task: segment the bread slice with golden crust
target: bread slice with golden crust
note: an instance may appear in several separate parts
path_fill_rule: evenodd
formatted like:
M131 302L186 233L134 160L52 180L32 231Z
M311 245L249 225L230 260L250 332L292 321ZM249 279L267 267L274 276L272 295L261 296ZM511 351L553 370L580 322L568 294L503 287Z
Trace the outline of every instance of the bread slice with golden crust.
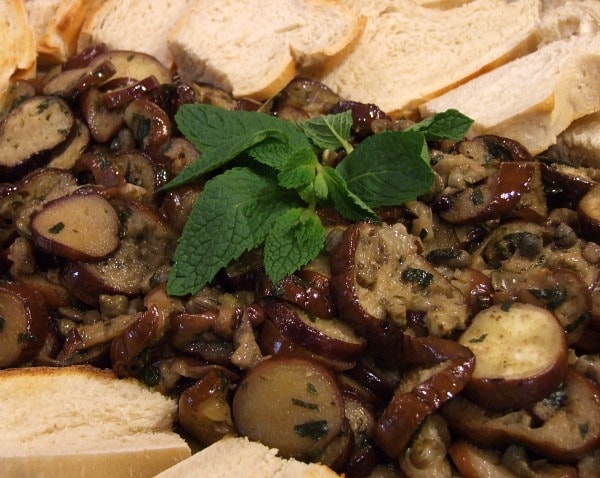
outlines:
M43 65L52 65L64 62L77 51L77 43L80 30L85 20L91 16L104 0L24 0L30 22L36 35L36 43L38 55L38 62Z
M43 367L19 368L0 371L0 422L2 426L0 437L0 477L29 476L54 478L79 476L94 477L151 477L191 455L189 446L173 429L177 411L177 402L131 379L119 379L110 371L84 366L74 366L65 368Z
M23 0L5 0L0 3L0 43L1 47L0 52L0 109L2 109L2 102L12 80L34 77L37 65L34 33L29 24Z
M362 31L362 18L354 14L338 0L258 0L242 2L231 0L214 1L210 0L197 0L169 35L169 47L175 58L179 74L184 81L208 82L231 92L235 96L264 100L276 94L300 72L317 70L325 63L346 53Z
M374 103L391 115L397 116L413 111L420 104L462 83L486 70L493 68L535 48L537 41L536 25L539 19L539 0L472 0L453 8L443 9L421 5L409 0L344 0L347 5L366 17L366 27L354 49L341 61L320 77L321 81L343 97L366 103Z
M176 24L193 0L171 0L167 1L145 0L104 0L103 5L87 18L82 27L78 41L78 50L100 43L104 43L111 49L129 50L146 53L154 56L168 68L174 68L173 57L167 46L168 31Z
M190 478L202 476L216 478L335 478L340 476L327 466L315 463L306 463L293 459L282 458L277 455L277 450L257 442L251 441L244 437L226 437L196 453L186 460L159 474L156 478Z

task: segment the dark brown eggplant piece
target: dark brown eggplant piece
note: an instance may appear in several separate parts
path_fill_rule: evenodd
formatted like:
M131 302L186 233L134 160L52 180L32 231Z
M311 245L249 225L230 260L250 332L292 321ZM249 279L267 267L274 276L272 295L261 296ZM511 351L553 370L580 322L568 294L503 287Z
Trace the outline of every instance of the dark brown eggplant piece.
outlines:
M156 149L162 146L171 138L172 128L171 122L166 112L156 104L148 100L142 99L137 99L128 104L123 114L124 121L132 132L137 142L143 150L147 150Z
M49 328L49 318L47 308L43 298L36 290L19 283L0 283L0 367L5 368L18 366L33 359L43 347Z
M542 173L544 181L548 184L548 190L552 192L552 197L551 199L568 206L577 204L584 195L596 184L600 181L600 174L597 169L578 167L557 163L548 164L542 163Z
M331 254L331 292L338 309L339 315L349 322L369 343L370 353L397 365L402 362L402 332L410 327L408 318L411 312L425 312L423 319L429 334L437 336L445 336L464 327L469 316L464 296L419 253L418 239L408 233L402 223L391 226L359 223L346 228L340 241Z
M117 70L113 64L109 61L105 61L77 69L66 70L53 77L43 85L43 93L46 95L56 95L71 101L78 99L83 92L92 87L98 87L114 76Z
M530 464L525 456L519 458L519 464L515 463L513 459L506 458L497 450L483 449L463 440L457 440L450 446L450 454L454 463L464 478L479 478L483 476L498 478L512 478L516 476L527 476L531 478L575 478L579 476L574 466L552 464L541 460Z
M124 108L118 108L110 109L106 107L103 98L104 94L97 88L88 88L81 97L80 102L80 106L83 117L87 125L94 140L100 143L108 142L117 135L120 129L124 127L123 112Z
M0 182L13 181L23 176L35 168L42 166L50 159L53 150L66 141L75 123L75 119L68 105L58 97L46 96L35 96L23 102L9 113L0 124ZM35 130L35 134L30 133Z
M78 159L88 146L91 140L91 136L88 126L81 120L76 118L74 126L69 136L64 143L53 151L52 157L47 167L67 170L72 168Z
M113 65L116 71L113 78L131 78L139 81L151 76L154 76L160 84L172 83L173 78L171 72L154 57L144 53L125 50L111 50L99 55L92 60L89 65L91 68L108 61Z
M119 219L115 210L109 202L99 194L73 194L46 203L43 208L32 215L31 226L33 244L39 249L49 254L58 256L75 261L94 262L104 259L118 248L120 243L119 234Z
M96 263L72 262L68 264L62 275L62 281L74 296L90 306L96 305L100 294L118 294L132 296L149 291L153 287L152 279L155 273L162 267L168 266L176 240L176 233L156 213L140 202L116 199L110 202L116 210L121 222L121 244L117 251L106 259Z
M134 100L138 99L154 89L159 87L160 85L159 81L154 76L150 76L139 81L133 82L132 84L126 83L123 87L110 89L105 92L103 98L105 104L108 109L120 108L125 106Z
M367 345L362 337L357 336L353 329L346 323L336 318L321 318L317 316L312 316L304 310L280 300L271 298L263 301L262 305L267 315L281 333L297 344L316 354L332 360L343 361L356 361Z
M441 196L436 199L440 216L452 224L472 224L500 218L514 212L519 206L522 196L527 192L536 173L539 169L535 162L501 162L496 173L491 174L484 184L467 188L451 196ZM439 207L440 203L445 206Z
M375 442L389 457L398 457L408 445L414 433L428 416L439 409L442 405L462 391L468 383L475 365L475 357L469 349L454 341L432 337L416 337L404 334L402 347L404 360L408 363L425 367L426 371L415 369L416 373L402 382L396 389L392 398L377 421L374 433Z
M124 179L124 183L135 186L139 190L135 196L141 201L149 203L153 198L157 188L157 174L155 166L149 155L142 151L136 150L131 151L127 151L111 156L109 161L110 166L118 175Z
M273 448L277 448L282 456L303 459L320 454L340 432L344 421L344 401L335 376L329 369L318 362L307 359L280 356L266 359L250 370L236 389L232 407L234 419L240 434Z
M600 388L578 372L570 368L564 387L560 387L538 404L545 408L552 410L544 417L534 414L535 409L524 409L502 413L494 413L462 397L455 397L440 409L449 424L451 431L484 448L494 448L512 444L518 444L533 452L557 461L570 461L580 459L600 444Z
M301 278L295 274L286 277L276 284L272 283L265 274L262 274L257 287L257 298L273 297L281 299L296 305L312 316L324 319L333 319L337 314L332 300L329 293L328 285L315 285Z
M202 186L192 184L173 189L166 192L162 200L160 209L171 226L179 233L182 231L191 213L192 208L202 191ZM254 279L252 286L257 282Z
M335 372L341 372L350 370L355 366L356 360L346 361L335 359L329 359L321 355L314 353L287 337L284 331L280 330L272 321L267 319L262 323L259 333L258 340L258 344L263 355L282 356L290 356L310 359L322 363Z
M229 397L231 393L232 385L224 374L212 371L183 391L179 397L178 418L181 425L203 447L208 446L222 438L228 435L237 435L237 430L232 418Z
M597 243L600 243L600 185L596 185L589 190L580 200L577 207L577 215L579 225L582 235L588 239Z
M341 97L333 92L332 90L320 82L305 78L296 78L285 87L277 96L274 100L273 113L280 117L286 118L293 114L296 118L299 114L306 118L327 114L333 107L341 101Z
M68 195L77 188L77 182L74 176L68 171L57 169L38 169L23 178L8 192L0 198L0 243L11 237L18 231L26 237L30 237L30 218L33 212L41 208L46 203L57 198Z

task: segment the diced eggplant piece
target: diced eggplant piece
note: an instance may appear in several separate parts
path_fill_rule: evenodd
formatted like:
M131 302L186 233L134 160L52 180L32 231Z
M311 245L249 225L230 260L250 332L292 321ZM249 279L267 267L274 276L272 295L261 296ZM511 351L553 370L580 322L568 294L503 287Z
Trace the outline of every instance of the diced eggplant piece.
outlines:
M439 410L442 405L462 391L469 381L475 365L475 357L468 348L452 340L430 337L416 337L404 334L402 347L404 360L409 364L420 365L423 369L415 368L410 377L406 377L397 387L391 399L377 421L374 433L375 442L389 457L397 457L405 451L414 433L428 416Z
M229 397L231 393L232 385L223 374L212 371L182 392L179 398L178 416L181 426L195 438L201 446L205 447L228 435L236 435L237 431L232 417Z
M107 142L114 138L119 131L125 124L123 118L123 109L117 108L112 110L106 107L103 98L103 93L97 88L89 88L81 97L80 104L83 117L87 125L94 140L100 143Z
M475 368L465 391L472 400L491 410L523 409L544 398L564 381L568 365L568 348L564 329L554 314L545 308L530 304L514 303L510 307L494 306L479 312L457 342L473 351L475 358Z
M348 324L337 318L323 318L308 315L306 311L278 299L266 299L263 304L264 309L267 315L279 330L291 340L314 353L333 360L352 361L356 360L366 347L366 341L357 335Z
M577 203L596 183L600 182L600 173L595 169L571 166L558 163L543 164L542 169L543 180L548 184L548 188L552 193L551 200L569 206Z
M112 109L125 106L132 101L138 99L154 89L159 87L161 85L154 76L151 76L135 82L131 84L127 84L120 88L111 89L105 92L103 98L105 104L107 108Z
M38 91L33 81L24 79L20 79L11 83L2 102L0 105L0 118L15 108L24 101L38 94Z
M154 57L144 53L125 50L112 50L96 57L90 64L91 68L108 61L115 67L116 71L114 75L115 78L132 78L138 81L148 77L153 76L157 79L160 84L172 83L172 73Z
M75 119L68 105L58 97L46 96L35 96L23 102L6 116L0 125L0 182L14 180L23 176L37 167L41 166L50 159L51 152L67 139L75 123Z
M66 70L82 68L88 66L93 60L99 56L108 52L108 46L104 43L99 43L84 49L69 58L64 65L64 69Z
M53 152L52 157L47 167L54 168L63 169L67 170L73 168L77 160L90 144L91 136L89 129L83 121L77 118L74 126L69 136L63 144Z
M191 213L192 208L202 191L202 187L198 185L193 184L176 188L166 192L161 204L161 211L165 216L170 225L179 233L182 231ZM252 286L256 283L254 279Z
M600 387L570 368L564 385L554 391L539 404L552 410L548 417L541 419L529 410L524 409L502 413L494 413L487 409L479 406L464 397L456 397L444 405L441 410L449 424L451 431L484 448L493 448L511 444L518 444L533 452L557 461L570 461L580 459L600 444Z
M278 449L281 455L301 459L318 455L340 432L344 419L344 401L335 377L331 371L320 363L311 360L291 357L274 357L264 360L248 372L236 389L232 407L234 420L240 434L261 442L270 447Z
M456 225L478 223L507 216L518 208L522 197L528 190L538 169L534 162L501 162L496 173L491 174L484 184L467 188L451 196L444 196L436 198L436 204L446 204L439 211L440 216L451 223Z
M112 156L109 161L112 169L124 179L125 183L133 185L140 189L140 200L144 202L149 202L153 199L157 186L157 175L155 167L150 157L142 151L136 150L131 151L126 151Z
M66 70L51 78L43 87L43 93L46 95L54 95L62 97L68 100L76 100L83 92L92 87L98 87L114 76L117 70L113 64L109 61L103 61L89 66L76 69Z
M57 198L71 194L78 186L75 178L69 171L57 169L38 169L25 177L17 183L13 189L4 196L0 197L0 215L2 227L0 230L1 240L7 239L17 231L28 238L31 234L30 227L30 218L33 212L41 208L46 203Z
M105 258L116 250L120 244L119 233L119 219L115 210L105 198L98 194L72 194L55 200L45 204L43 208L32 215L31 224L34 245L47 253L75 261L96 262Z
M0 283L0 368L14 367L32 360L43 346L49 329L49 318L47 308L43 298L37 291L23 284L15 283Z
M158 105L148 100L140 99L130 102L124 112L124 120L127 125L132 131L136 140L142 149L156 149L162 146L170 139L172 130L171 122L167 114Z
M596 185L589 190L581 199L578 204L577 211L578 220L582 235L588 239L595 242L600 243L600 185Z
M348 227L331 255L331 292L341 316L369 341L370 353L397 364L402 361L402 332L410 327L409 317L412 312L424 312L423 320L429 333L436 336L446 336L465 327L469 315L464 296L419 253L418 238L410 235L401 223L391 226L359 223Z
M310 79L302 78L297 78L288 84L277 96L274 100L273 111L280 117L287 117L291 114L290 111L300 112L304 117L310 117L327 114L334 105L338 104L341 100L340 96L334 93L330 88L319 82Z
M169 264L176 241L176 234L156 213L140 202L114 199L111 203L120 218L121 236L121 243L117 251L106 259L96 263L70 262L63 272L63 282L73 295L92 307L97 304L98 298L102 293L132 296L146 292L152 288L152 278L159 269Z

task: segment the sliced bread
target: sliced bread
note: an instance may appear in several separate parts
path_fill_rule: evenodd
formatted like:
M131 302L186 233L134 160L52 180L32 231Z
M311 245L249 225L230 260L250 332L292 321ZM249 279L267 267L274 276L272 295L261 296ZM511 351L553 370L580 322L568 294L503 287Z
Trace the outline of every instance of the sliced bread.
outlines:
M156 478L189 478L202 476L216 478L335 478L339 475L326 466L318 464L301 462L294 459L285 459L277 456L277 450L247 439L243 437L226 437L213 444L167 470L159 474Z
M65 62L71 56L76 52L79 33L84 21L102 4L103 0L25 0L29 17L36 33L36 40L39 64L51 65Z
M537 24L539 20L539 0L474 0L450 9L429 8L407 0L346 0L347 4L367 18L365 29L354 49L340 62L319 79L343 97L367 103L374 103L391 115L397 116L412 111L420 104L481 73L533 49L537 42Z
M0 43L1 47L0 52L0 110L11 80L33 77L37 68L35 41L34 33L29 24L23 0L5 0L0 3Z
M105 0L101 7L96 10L84 23L79 36L78 45L79 51L94 44L104 43L111 49L130 50L146 53L155 57L168 68L174 68L173 57L168 48L166 39L168 32L177 22L186 10L193 0L171 0L167 1L145 0ZM195 40L200 41L202 33L196 32Z
M40 367L9 369L0 372L0 420L2 432L0 436L0 477L18 477L55 478L80 476L91 477L150 477L190 456L190 448L180 436L172 431L177 412L177 403L157 392L152 391L136 381L128 379L118 379L112 372L85 366L73 366L62 368Z
M541 16L540 29L541 44L549 43L563 39L567 39L573 36L592 36L600 32L600 2L597 0L574 0L544 11Z
M470 135L489 133L510 137L522 143L533 154L541 153L556 141L557 136L575 120L600 109L600 35L590 36L576 36L544 45L534 52L480 76L457 88L420 106L421 114L425 116L451 108L457 108L475 121L470 131Z
M278 92L293 79L301 69L319 69L322 64L344 53L361 32L362 20L336 0L260 0L248 1L224 0L217 2L210 0L196 0L179 24L170 33L168 44L175 58L179 74L183 80L211 83L232 93L237 97L248 97L260 100L266 99Z
M548 154L552 159L572 165L577 166L600 168L600 111L583 117L575 121L564 131L558 137L556 143L549 148Z

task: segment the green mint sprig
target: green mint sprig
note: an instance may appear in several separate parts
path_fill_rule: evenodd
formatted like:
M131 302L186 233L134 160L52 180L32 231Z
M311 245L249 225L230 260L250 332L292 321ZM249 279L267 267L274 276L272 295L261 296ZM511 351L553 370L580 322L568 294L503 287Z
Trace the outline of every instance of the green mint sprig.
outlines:
M400 205L428 192L433 180L426 139L463 136L472 122L455 110L439 114L405 131L380 133L367 138L355 147L350 142L352 117L350 112L322 116L296 123L258 112L230 111L204 104L189 104L180 107L175 118L180 131L202 152L199 159L189 165L174 179L161 189L166 190L196 181L211 173L179 239L167 284L168 294L180 296L196 293L213 280L218 271L248 251L262 246L265 270L272 282L277 282L315 258L324 247L325 231L315 211L321 205L332 205L341 215L352 221L379 220L372 208L389 205ZM344 149L346 156L335 168L321 164L319 157L324 151Z

